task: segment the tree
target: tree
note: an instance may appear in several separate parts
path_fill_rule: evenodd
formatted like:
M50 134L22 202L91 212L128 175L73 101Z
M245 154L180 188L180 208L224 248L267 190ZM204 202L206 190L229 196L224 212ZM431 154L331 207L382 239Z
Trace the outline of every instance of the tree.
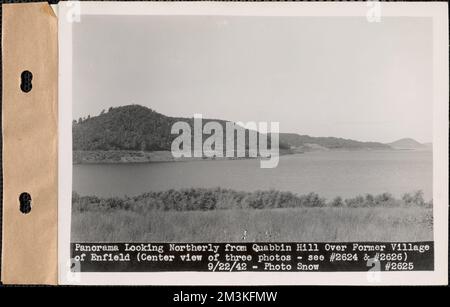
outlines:
M334 198L331 204L331 206L336 207L343 207L344 205L344 203L342 197L338 196L339 197Z
M418 206L424 206L425 202L423 196L423 191L419 190L415 192L414 193L412 199L413 203Z
M380 194L375 197L375 202L377 205L384 206L391 206L395 205L395 200L392 194L386 192L381 194Z
M365 199L366 204L364 205L369 206L374 206L375 202L375 197L371 194L366 194Z
M426 206L430 205L426 203L423 197L423 191L419 190L412 193L406 193L402 196L402 200L404 204L404 205L409 206L415 205L416 206Z

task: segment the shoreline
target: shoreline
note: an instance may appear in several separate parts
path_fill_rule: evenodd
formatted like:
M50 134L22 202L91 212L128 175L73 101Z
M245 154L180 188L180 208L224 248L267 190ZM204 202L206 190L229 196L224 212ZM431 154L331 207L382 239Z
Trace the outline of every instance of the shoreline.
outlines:
M257 157L212 157L191 157L173 158L171 151L143 151L121 150L117 150L103 151L95 150L93 151L73 151L72 162L73 160L73 165L86 164L129 164L147 163L170 162L208 161L240 160L257 159L263 158L259 156ZM301 154L300 152L296 152L289 150L280 150L279 156L295 154Z
M235 157L190 157L174 158L170 151L148 151L126 150L111 150L107 151L95 150L86 151L80 150L74 150L72 157L72 165L93 164L132 164L147 163L170 162L212 161L244 160L257 159L262 159L262 156L254 157ZM342 149L314 150L302 151L295 149L281 149L278 156L286 156L304 154L310 154L326 152L365 152L388 151L396 152L415 151L431 151L433 150L417 149L392 149L386 150L362 149Z

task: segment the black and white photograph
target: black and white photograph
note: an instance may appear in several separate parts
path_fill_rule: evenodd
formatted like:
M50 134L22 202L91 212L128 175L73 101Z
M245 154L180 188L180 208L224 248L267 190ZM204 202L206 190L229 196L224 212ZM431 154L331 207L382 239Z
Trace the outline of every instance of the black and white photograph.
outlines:
M60 69L60 96L65 102L60 111L61 130L60 147L66 154L60 160L60 177L64 174L60 217L66 221L60 243L74 262L81 272L134 272L191 271L180 253L211 252L211 256L198 262L191 270L219 274L231 274L236 271L257 272L341 271L364 272L360 279L367 280L371 260L383 271L433 271L439 267L436 227L442 230L446 222L448 177L445 145L448 140L448 95L444 92L446 73L445 45L449 41L436 42L446 30L437 5L422 11L420 6L376 2L370 3L325 6L310 4L217 4L117 3L96 7L95 2L60 6ZM133 252L146 251L147 258L133 261ZM327 277L319 277L311 283L321 283ZM392 277L392 284L405 279ZM351 261L361 264L351 268ZM244 257L246 251L254 258Z

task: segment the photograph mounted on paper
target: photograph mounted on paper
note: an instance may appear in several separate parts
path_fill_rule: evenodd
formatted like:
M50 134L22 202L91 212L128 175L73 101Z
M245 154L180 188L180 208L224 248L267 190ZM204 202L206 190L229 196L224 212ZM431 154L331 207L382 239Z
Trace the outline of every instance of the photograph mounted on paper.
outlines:
M448 185L444 173L436 173L436 168L446 165L442 154L448 123L443 115L448 107L438 85L447 72L442 58L446 48L436 41L444 23L437 4L421 11L422 4L357 4L193 3L176 6L169 3L75 3L60 5L60 118L62 122L60 165L60 210L70 223L63 226L61 261L73 263L81 281L91 272L126 272L203 271L214 277L223 272L244 272L262 275L266 272L333 271L367 274L369 270L389 271L434 272L439 265L435 261L439 233L448 201L442 192ZM86 282L98 283L95 279L86 278Z

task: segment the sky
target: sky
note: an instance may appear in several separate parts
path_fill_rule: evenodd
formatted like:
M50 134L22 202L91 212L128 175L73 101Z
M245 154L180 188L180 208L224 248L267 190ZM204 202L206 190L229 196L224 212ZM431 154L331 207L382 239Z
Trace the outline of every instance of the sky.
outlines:
M73 29L73 118L97 115L106 108L139 103L167 116L191 117L198 112L204 117L246 122L251 121L280 122L280 132L349 138L362 141L390 142L409 136L420 142L430 142L432 137L432 24L429 18L407 17L383 17L380 23L369 23L364 17L258 17L200 16L83 16L80 23L75 23Z

